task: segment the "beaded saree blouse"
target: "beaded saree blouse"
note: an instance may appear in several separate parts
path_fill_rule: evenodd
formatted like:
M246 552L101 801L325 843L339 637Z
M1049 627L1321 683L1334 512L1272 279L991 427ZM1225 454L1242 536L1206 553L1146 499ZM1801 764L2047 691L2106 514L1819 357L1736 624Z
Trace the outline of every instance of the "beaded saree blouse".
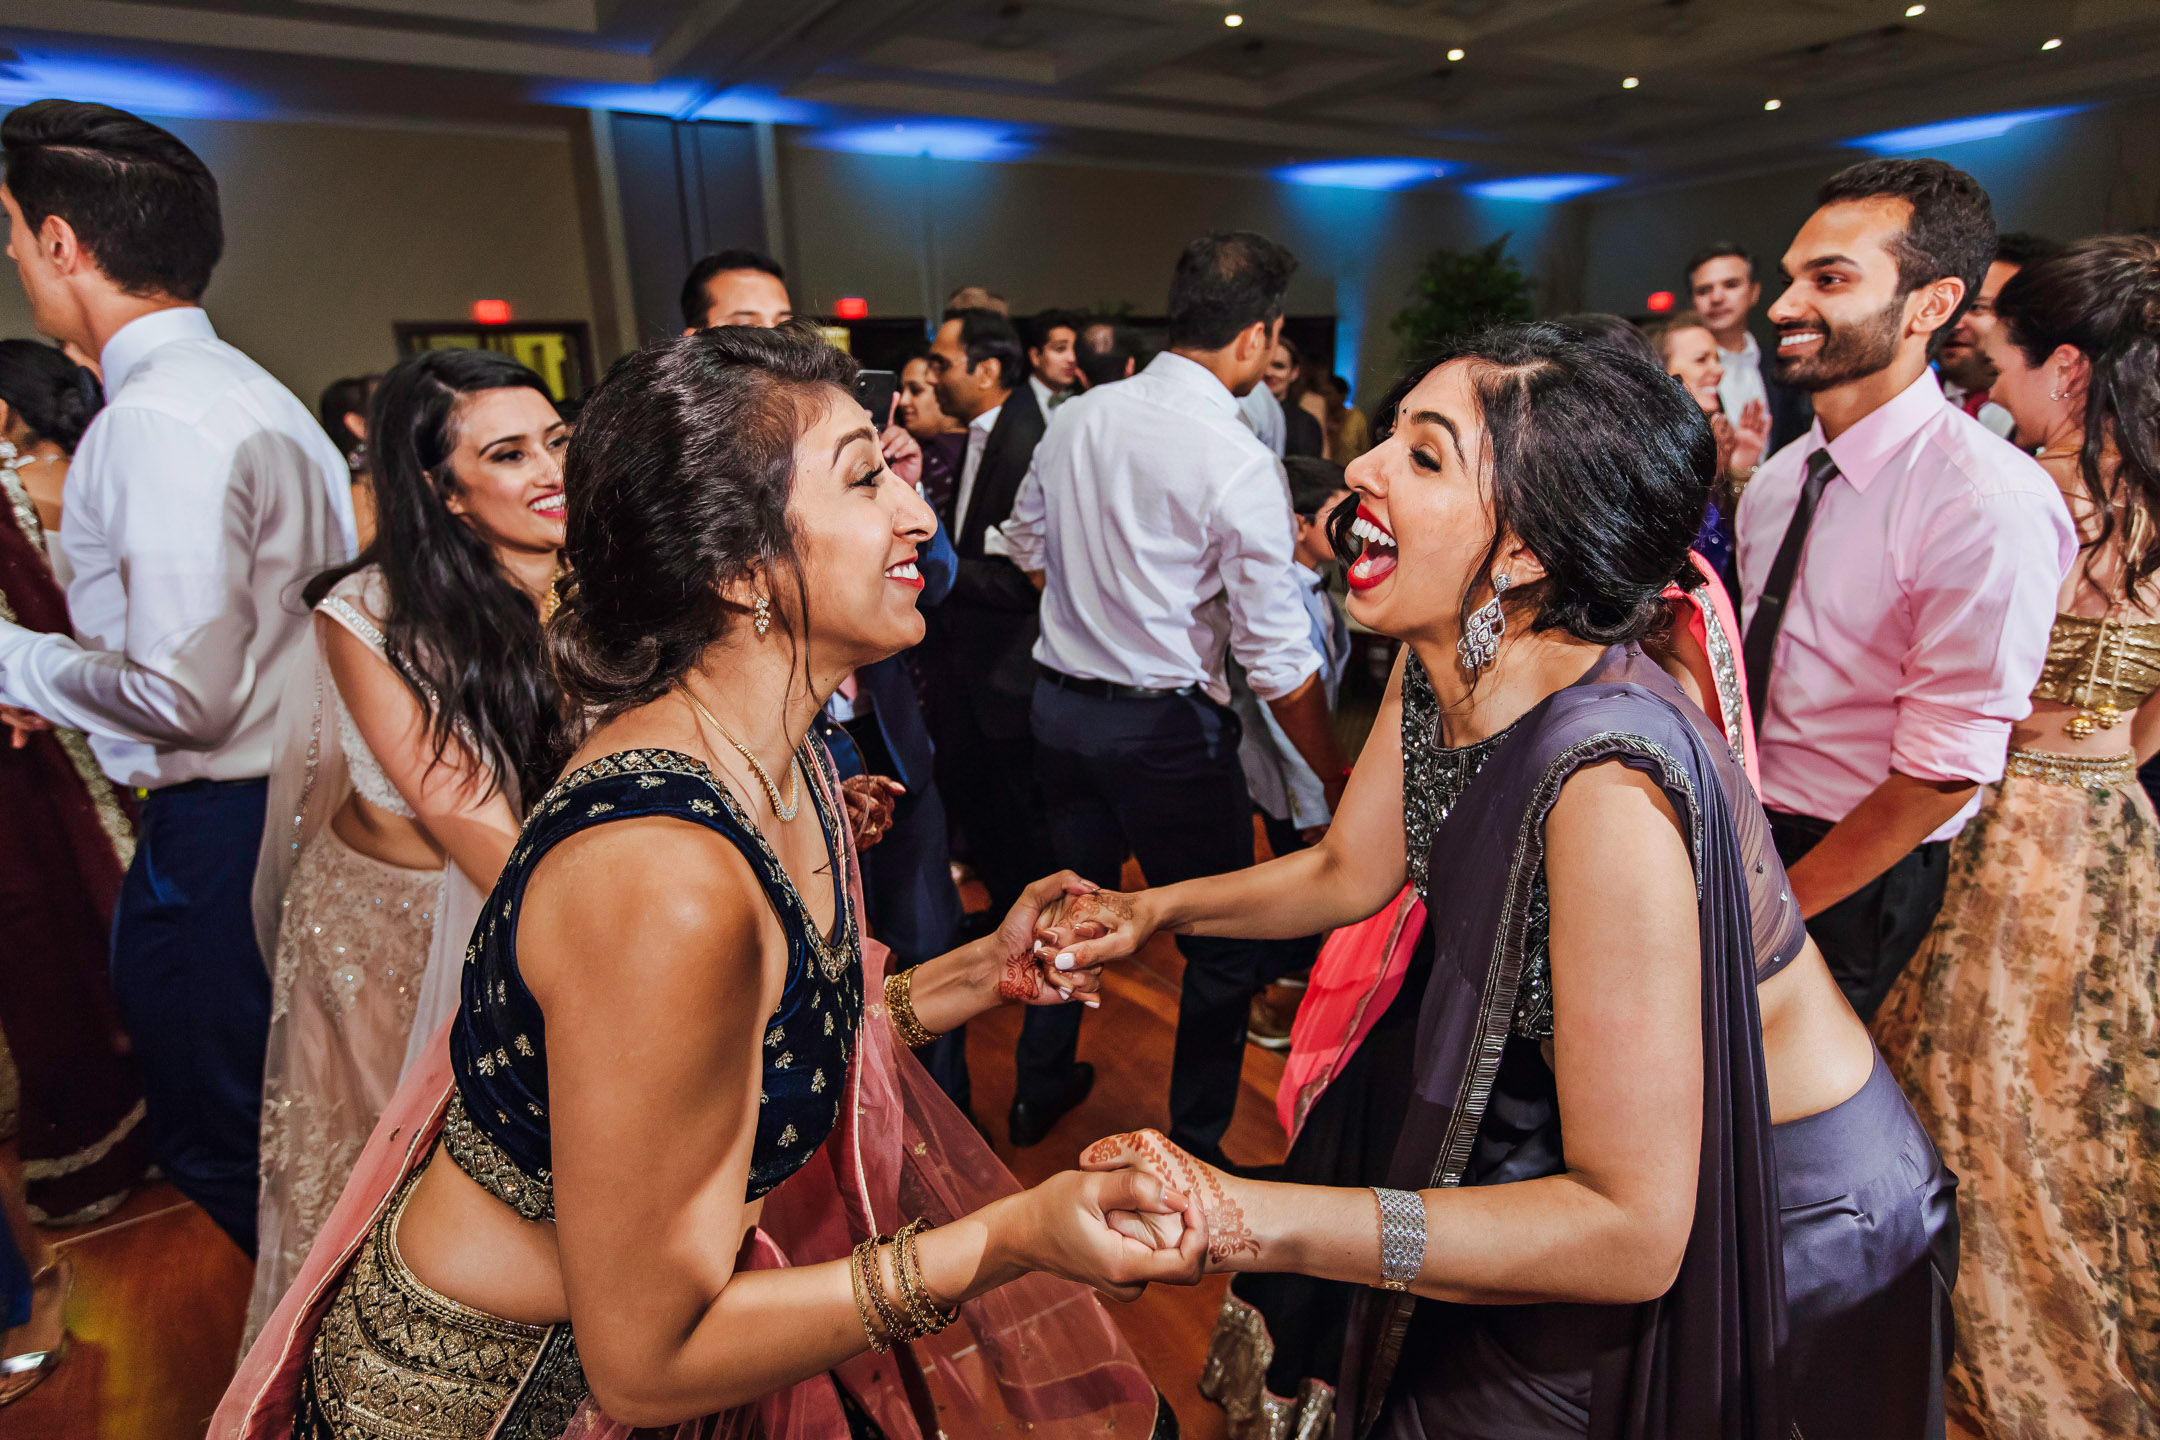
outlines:
M746 1196L757 1200L796 1172L830 1135L839 1117L843 1084L863 1018L862 957L857 915L842 889L832 937L821 936L808 908L754 821L702 761L670 750L632 750L601 757L564 778L535 806L474 933L464 972L462 1003L449 1037L456 1093L444 1123L444 1146L460 1169L527 1219L554 1219L544 1020L517 967L516 941L519 912L532 871L555 845L594 825L660 814L718 831L747 858L783 927L789 950L786 988L763 1033L760 1105ZM845 822L827 797L839 787L823 745L811 738L803 760L823 783L811 785L834 874L845 873Z

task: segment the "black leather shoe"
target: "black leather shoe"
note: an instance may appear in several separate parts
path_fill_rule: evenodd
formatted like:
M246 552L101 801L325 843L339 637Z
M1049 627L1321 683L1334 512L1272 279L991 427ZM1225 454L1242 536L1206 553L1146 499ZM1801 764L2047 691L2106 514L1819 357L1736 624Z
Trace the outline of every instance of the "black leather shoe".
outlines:
M1046 1103L1014 1102L1008 1116L1010 1142L1017 1148L1027 1148L1039 1143L1048 1135L1058 1121L1084 1100L1091 1091L1095 1075L1094 1068L1090 1062L1077 1062L1063 1090L1053 1101Z

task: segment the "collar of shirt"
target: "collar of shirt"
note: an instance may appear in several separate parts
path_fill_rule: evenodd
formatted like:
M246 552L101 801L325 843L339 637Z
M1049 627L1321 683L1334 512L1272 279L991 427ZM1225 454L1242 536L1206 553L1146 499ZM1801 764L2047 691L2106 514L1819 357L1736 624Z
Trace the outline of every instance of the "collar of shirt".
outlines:
M99 358L106 395L116 396L130 375L155 349L170 343L187 340L213 340L217 337L204 309L184 305L143 315L121 327L106 343Z
M1753 333L1750 331L1745 334L1744 346L1736 350L1728 350L1720 345L1721 357L1731 357L1750 366L1759 366L1761 355L1759 343Z
M1214 373L1193 360L1166 350L1156 356L1147 368L1146 373L1189 392L1225 416L1235 418L1239 413L1238 400Z
M1028 377L1028 383L1033 392L1038 405L1046 417L1053 406L1062 396L1062 392L1054 390L1037 376L1031 373Z
M1002 411L1002 404L982 413L968 424L968 449L978 456L983 451Z
M1864 492L1884 467L1928 422L1941 414L1947 405L1940 383L1931 369L1924 369L1916 380L1903 391L1857 422L1835 440L1825 442L1819 417L1811 427L1804 455L1818 448L1828 448L1839 472L1855 489Z

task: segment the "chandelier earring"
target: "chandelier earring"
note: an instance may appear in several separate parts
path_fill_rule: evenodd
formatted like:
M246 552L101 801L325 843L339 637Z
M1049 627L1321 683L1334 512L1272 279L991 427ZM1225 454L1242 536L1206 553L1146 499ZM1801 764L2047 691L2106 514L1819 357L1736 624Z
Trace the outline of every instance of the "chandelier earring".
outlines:
M1505 620L1501 598L1511 582L1505 573L1497 573L1492 576L1493 597L1469 615L1464 633L1458 640L1458 660L1464 669L1474 674L1493 663L1505 630Z
M765 636L771 627L771 610L769 598L760 593L755 599L753 609L753 629L759 637Z

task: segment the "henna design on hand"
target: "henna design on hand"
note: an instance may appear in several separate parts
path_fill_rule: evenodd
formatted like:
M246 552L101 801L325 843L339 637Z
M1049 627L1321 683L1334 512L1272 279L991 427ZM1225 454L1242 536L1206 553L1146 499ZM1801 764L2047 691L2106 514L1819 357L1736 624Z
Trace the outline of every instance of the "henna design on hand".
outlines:
M1260 1255L1259 1238L1247 1227L1241 1206L1225 1192L1220 1173L1167 1140L1160 1132L1149 1129L1104 1138L1089 1146L1081 1158L1085 1164L1103 1164L1118 1160L1129 1148L1158 1180L1186 1194L1199 1197L1208 1232L1208 1260L1218 1264L1238 1255Z
M1006 957L997 987L997 994L1002 1000L1023 1002L1037 998L1039 991L1038 964L1034 956L1024 948L1011 953Z

